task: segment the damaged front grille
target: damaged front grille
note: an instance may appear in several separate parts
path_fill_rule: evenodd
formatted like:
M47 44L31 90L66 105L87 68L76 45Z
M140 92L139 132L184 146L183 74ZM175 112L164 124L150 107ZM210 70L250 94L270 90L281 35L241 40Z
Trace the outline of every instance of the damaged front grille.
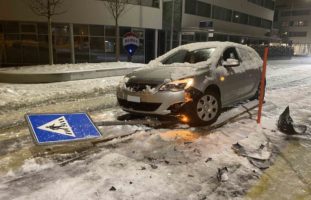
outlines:
M138 83L128 82L127 84L126 82L126 87L132 91L135 92L140 92L146 90L149 85L149 89L153 89L157 87L158 85L159 84L142 83Z
M132 102L122 99L118 98L118 102L120 106L126 108L135 110L140 111L147 111L151 112L157 110L161 105L161 103L153 103L139 102L141 103Z

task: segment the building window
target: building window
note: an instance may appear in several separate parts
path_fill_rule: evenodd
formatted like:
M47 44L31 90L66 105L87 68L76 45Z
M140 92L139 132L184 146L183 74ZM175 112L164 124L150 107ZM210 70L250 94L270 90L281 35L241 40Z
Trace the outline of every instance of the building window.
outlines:
M89 62L90 43L89 30L89 26L87 25L82 25L76 24L73 26L74 32L74 43L75 55L75 59L77 63Z
M0 20L0 34L3 34L4 32L3 24Z
M300 16L309 15L311 14L311 10L309 9L307 10L300 10L286 11L282 11L281 14L282 17L295 16Z
M291 11L282 11L280 15L283 17L286 17L291 16Z
M293 10L292 12L292 16L299 16L306 15L310 15L310 10Z
M103 37L90 37L90 61L93 62L101 62L105 61L105 38Z
M255 4L269 9L274 10L275 2L276 1L270 0L247 0L250 2Z
M24 65L25 64L38 64L38 39L36 34L22 34L21 37L22 57Z
M142 62L142 64L145 60L145 43L144 39L145 37L145 33L144 29L134 28L133 27L132 32L134 32L136 34L139 39L140 43L138 48L137 49L135 54L132 59L133 59L133 62Z
M213 6L213 18L216 19L227 21L231 21L232 14L232 10L231 10L224 8L216 6Z
M48 33L48 28L47 23L39 23L37 24L38 34L41 35L47 35Z
M204 17L210 17L211 15L211 5L203 2L198 1L197 4L197 15Z
M21 33L24 34L36 34L37 32L36 28L36 24L35 24L24 23L20 24Z
M247 0L250 2L258 5L263 6L263 0Z
M298 27L303 27L308 26L308 22L306 21L305 21L299 20L301 21L296 21Z
M105 34L106 38L107 36L111 37L115 37L116 35L116 30L114 26L106 26L105 29Z
M159 8L159 4L160 6L159 0L127 0L128 5L129 4L138 5L146 6L150 7Z
M74 35L84 36L88 36L89 34L89 26L87 25L81 25L75 24L73 28L74 30Z
M110 62L115 61L116 44L116 40L113 36L113 38L105 38L105 61L106 61Z
M289 24L290 26L295 27L304 27L308 25L308 22L305 20L299 20L297 21L290 21Z
M89 56L90 46L89 37L87 36L74 36L74 43L75 55L75 59L77 63L89 62Z
M274 10L275 2L272 0L264 0L263 7L273 10Z
M198 1L194 0L186 0L185 3L185 13L190 14L196 15L196 2Z
M185 5L185 13L189 14L196 15L204 17L211 17L211 6L210 4L195 0L186 0Z
M253 16L249 16L249 25L259 27L261 26L261 18Z
M129 27L121 27L119 28L120 36L121 37L123 37L126 33L131 32L131 28Z
M233 14L233 19L232 21L236 23L244 24L248 24L248 15L240 12L234 11Z
M267 19L262 19L261 24L261 26L262 28L271 29L272 25L272 21L266 20Z
M307 37L307 32L289 32L289 37Z
M96 25L91 25L90 28L90 35L93 36L104 36L105 34L105 28L104 26Z
M142 0L141 3L142 6L154 7L159 8L159 0Z
M19 65L22 63L21 52L21 46L20 35L18 34L8 34L4 36L5 44L5 61L7 64L14 65Z
M281 24L282 27L288 27L289 26L289 22L287 21L283 21Z
M17 22L6 22L4 25L4 30L6 31L3 31L7 34L18 34L19 32L19 26Z

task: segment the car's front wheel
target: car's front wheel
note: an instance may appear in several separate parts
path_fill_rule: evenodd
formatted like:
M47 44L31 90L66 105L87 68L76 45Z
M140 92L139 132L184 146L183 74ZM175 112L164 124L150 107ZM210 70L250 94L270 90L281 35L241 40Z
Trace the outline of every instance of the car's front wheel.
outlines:
M220 95L216 92L215 92L211 90L205 93L200 95L195 99L193 101L190 105L188 109L188 113L190 118L188 123L192 126L196 126L209 125L215 122L218 118L221 112L221 106Z

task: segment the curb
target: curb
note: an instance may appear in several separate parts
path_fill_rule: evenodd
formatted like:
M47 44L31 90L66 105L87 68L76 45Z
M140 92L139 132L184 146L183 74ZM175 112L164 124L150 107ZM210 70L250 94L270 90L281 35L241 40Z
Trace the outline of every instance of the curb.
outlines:
M140 68L141 67L136 67L134 68L125 68L107 69L88 71L65 72L63 73L33 73L35 74L25 73L4 72L0 72L0 82L3 83L33 83L31 84L38 83L47 83L60 82L80 80L102 78L116 76L122 76L135 70Z

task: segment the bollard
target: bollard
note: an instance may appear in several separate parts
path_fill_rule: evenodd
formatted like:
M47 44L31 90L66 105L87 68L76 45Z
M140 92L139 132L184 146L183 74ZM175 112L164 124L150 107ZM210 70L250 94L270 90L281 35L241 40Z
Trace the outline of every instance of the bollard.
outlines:
M257 123L257 124L261 124L261 120L262 110L264 99L264 94L265 80L266 74L267 62L269 49L267 46L264 51L263 69L262 71L260 87L259 104L258 110Z

